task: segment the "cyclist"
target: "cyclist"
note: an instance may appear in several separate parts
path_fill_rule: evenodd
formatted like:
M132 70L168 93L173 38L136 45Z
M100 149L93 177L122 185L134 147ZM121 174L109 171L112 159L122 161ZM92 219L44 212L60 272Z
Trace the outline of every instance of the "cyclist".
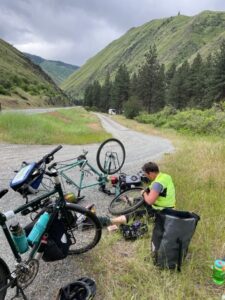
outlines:
M107 216L100 216L99 219L103 226L126 224L131 217L142 216L147 213L150 217L154 216L154 212L167 208L174 208L176 203L175 194L175 188L171 176L165 173L160 172L159 168L157 164L153 162L149 162L143 165L142 169L146 177L150 180L150 184L148 188L140 192L143 197L145 202L145 209L141 210L138 209L136 212L112 218L110 218Z

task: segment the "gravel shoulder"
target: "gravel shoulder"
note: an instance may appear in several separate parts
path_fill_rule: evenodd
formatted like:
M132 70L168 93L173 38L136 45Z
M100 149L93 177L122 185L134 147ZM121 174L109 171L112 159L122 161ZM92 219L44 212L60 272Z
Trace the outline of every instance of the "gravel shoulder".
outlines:
M143 134L129 129L121 125L114 121L108 116L97 114L100 119L105 130L109 132L116 138L120 139L124 145L126 150L126 158L123 171L129 174L136 174L144 163L151 160L156 161L160 159L164 153L168 153L174 150L173 146L169 140L162 138ZM26 291L27 299L37 300L41 299L46 300L54 299L57 289L81 276L88 275L82 268L82 263L91 252L83 255L73 257L69 257L61 261L50 263L40 263L40 271L33 283ZM0 167L0 188L7 188L10 180L15 175L14 170L18 169L22 161L26 161L30 162L39 160L39 159L58 145L19 145L2 143L0 146L0 158L1 162ZM77 146L63 145L63 149L58 152L55 156L55 160L58 161L74 158L81 154L83 149L88 150L88 158L91 164L97 167L96 160L96 155L99 144ZM98 214L108 214L108 206L112 198L99 192L97 188L85 189L85 199L80 202L81 205L86 205L91 203L95 203ZM18 194L10 190L8 194L0 200L0 211L6 211L25 203L23 198ZM1 251L0 256L8 263L10 267L13 267L12 255L1 230L0 235L1 241ZM20 222L24 225L30 221L22 217ZM11 291L7 295L7 299L10 299Z

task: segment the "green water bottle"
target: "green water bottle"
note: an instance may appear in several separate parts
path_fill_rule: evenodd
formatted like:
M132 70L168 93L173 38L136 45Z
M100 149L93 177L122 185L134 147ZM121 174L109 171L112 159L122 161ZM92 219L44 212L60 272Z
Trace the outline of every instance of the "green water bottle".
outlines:
M221 260L215 260L213 267L213 275L212 273L213 282L217 284L218 285L222 285L225 281L225 261Z

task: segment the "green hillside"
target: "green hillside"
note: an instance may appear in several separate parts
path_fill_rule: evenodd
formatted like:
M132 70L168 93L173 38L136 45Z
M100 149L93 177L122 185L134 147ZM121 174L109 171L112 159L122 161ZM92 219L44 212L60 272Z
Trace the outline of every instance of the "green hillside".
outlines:
M41 57L34 55L26 53L24 53L32 62L40 66L44 72L46 72L53 80L57 85L61 84L63 81L79 68L78 66L73 65L65 63L60 61L48 60L44 59Z
M34 64L26 57L22 53L6 42L0 39L0 101L2 108L17 107L25 107L29 106L34 107L46 105L68 105L69 100L61 90L45 72L38 66Z
M210 52L215 51L219 46L221 39L225 38L225 12L217 12L205 11L195 16L191 17L180 15L173 17L155 20L149 22L135 28L131 28L128 32L118 39L114 41L96 55L88 60L77 72L71 75L68 79L63 82L62 87L64 90L74 96L81 95L86 86L96 79L102 82L107 71L109 70L110 74L114 75L116 70L121 63L126 64L130 72L134 72L142 63L144 59L144 55L149 48L149 45L155 44L157 48L159 61L167 67L173 62L179 64L187 59L192 61L198 51L204 59Z

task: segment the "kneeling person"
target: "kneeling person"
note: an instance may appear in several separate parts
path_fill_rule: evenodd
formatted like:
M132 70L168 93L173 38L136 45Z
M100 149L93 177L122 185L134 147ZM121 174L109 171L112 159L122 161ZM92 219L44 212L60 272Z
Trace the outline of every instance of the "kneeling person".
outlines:
M152 217L156 211L161 210L167 208L175 208L176 199L175 198L175 188L171 176L165 173L160 172L157 164L153 162L149 162L143 165L142 169L145 174L145 176L149 179L151 183L147 189L141 191L141 195L143 196L145 203L145 209L142 210L138 210L133 213L128 214L119 216L118 217L110 218L107 216L100 216L99 219L103 226L126 224L129 220L131 218L146 214Z

